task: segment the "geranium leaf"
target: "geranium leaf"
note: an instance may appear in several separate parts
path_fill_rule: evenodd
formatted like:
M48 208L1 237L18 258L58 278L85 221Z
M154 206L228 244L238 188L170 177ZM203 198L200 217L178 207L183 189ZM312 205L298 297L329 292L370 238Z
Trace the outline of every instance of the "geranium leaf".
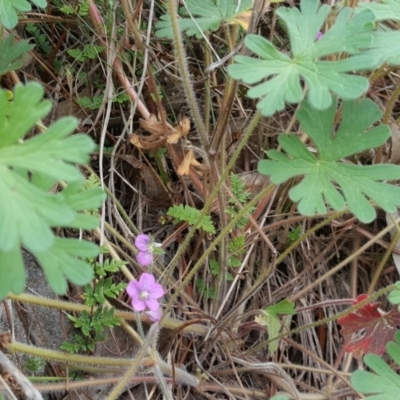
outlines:
M10 29L14 28L17 24L18 20L18 12L26 12L31 11L31 5L28 1L24 0L0 0L0 22L5 28ZM47 6L46 0L31 0L37 7L43 8Z
M371 57L377 60L379 65L380 65L386 62L391 65L400 65L400 50L398 44L400 40L400 31L395 31L385 32L379 31L374 33L372 43L369 50L364 53L366 57Z
M26 141L22 144L0 148L0 164L16 168L20 168L31 169L57 179L69 181L82 180L82 175L78 169L70 163L79 163L83 164L89 160L89 153L94 150L95 146L92 140L87 135L81 135L69 136L73 131L77 124L77 120L72 117L65 117L56 122L45 132ZM43 158L46 158L47 163L43 163ZM64 150L69 148L69 152Z
M379 3L375 2L359 2L357 5L360 10L366 9L370 10L376 15L376 20L380 21L385 20L395 20L400 21L400 4L399 0L381 0Z
M17 144L19 139L25 136L37 121L41 119L49 113L51 109L51 102L47 100L43 100L44 90L42 86L37 83L32 82L24 86L18 84L14 90L13 101L10 103L4 91L0 93L0 126L2 129L2 133L0 136L0 149L11 144ZM24 118L21 118L21 110L23 110Z
M345 316L338 319L338 323L342 326L340 333L346 337L351 336L351 339L345 350L352 353L359 358L367 353L371 353L381 355L385 350L387 343L393 339L398 326L400 326L400 312L395 308L386 313L379 309L380 303L370 303L363 306L357 310ZM367 295L362 294L352 303L355 305L367 299Z
M355 15L352 8L342 8L330 29L317 41L317 35L329 14L331 8L326 5L319 6L319 0L302 0L299 8L279 7L276 13L284 22L290 39L290 56L278 51L272 43L259 35L248 35L245 40L246 47L260 57L235 56L235 63L229 66L228 72L235 79L239 79L250 85L262 81L249 90L248 96L252 98L261 98L257 106L265 116L269 116L284 108L285 103L296 103L301 101L303 96L302 80L306 83L308 100L315 109L325 109L332 104L332 92L344 99L355 99L365 92L369 85L366 78L349 74L350 72L372 68L378 63L378 58L363 55L359 52L371 46L375 15L369 10L364 10ZM346 59L335 61L320 60L322 57L344 52L350 56Z
M3 40L0 44L0 76L10 71L18 69L22 66L25 61L26 57L23 56L35 47L31 44L26 40L21 40L15 44L13 43L14 39L14 35L11 34Z
M400 305L400 282L396 282L396 287L393 291L392 290L388 296L388 299L390 303L396 305Z
M43 252L32 252L34 256L38 259L53 290L58 294L65 294L67 289L67 279L78 285L83 285L89 282L93 277L93 267L89 264L79 258L94 258L98 253L98 247L94 244L89 242L72 239L60 238L56 237L52 246L47 250Z
M354 389L361 393L371 395L366 397L367 400L396 400L399 398L400 388L400 376L395 373L392 368L388 365L378 356L374 354L367 354L363 359L365 363L374 373L360 370L354 372L351 377L351 382ZM391 358L400 366L400 331L397 331L394 337L395 342L389 342L387 345L387 351Z
M24 135L30 131L38 120L42 118L50 111L51 105L48 101L43 101L43 88L37 83L16 86L12 99L5 91L0 90L0 270L8 277L0 281L0 300L10 292L21 292L24 287L24 267L21 254L21 245L39 259L45 271L51 286L58 294L65 293L68 279L77 284L83 285L89 282L92 277L92 267L80 258L93 257L100 251L96 245L85 241L71 241L59 238L55 235L53 228L68 227L79 229L95 229L100 221L94 212L98 209L105 197L101 189L94 187L86 189L85 180L77 165L89 161L89 154L95 146L91 138L86 135L70 136L76 126L76 120L72 118L61 119L44 132L25 140Z
M357 218L364 222L370 222L377 216L374 208L367 199L371 199L388 212L393 212L400 203L400 188L381 181L400 179L400 167L388 164L363 166L350 164L340 161L344 157L382 145L390 136L389 128L383 125L369 128L382 116L378 106L369 99L364 99L358 102L348 101L342 102L342 119L339 129L335 132L336 102L324 110L316 110L307 102L303 102L297 116L303 129L313 140L318 150L318 155L314 155L299 139L296 135L290 134L280 135L278 141L287 155L272 149L267 153L270 159L260 161L258 168L261 174L270 175L273 183L280 184L293 177L304 176L304 178L289 191L290 198L298 203L298 211L305 215L324 214L327 210L326 202L335 210L341 210L347 205Z
M218 30L222 23L235 23L242 25L240 21L240 17L242 13L249 10L252 6L252 0L243 0L238 4L231 0L186 0L185 2L187 9L184 7L180 8L179 12L183 17L179 19L179 28L189 36L194 36L201 39L205 32L214 31ZM161 16L160 22L156 22L156 36L159 37L173 38L173 33L169 14Z
M3 299L7 296L9 292L19 293L24 290L25 282L25 272L23 260L21 251L19 246L17 246L6 252L0 250L0 298Z

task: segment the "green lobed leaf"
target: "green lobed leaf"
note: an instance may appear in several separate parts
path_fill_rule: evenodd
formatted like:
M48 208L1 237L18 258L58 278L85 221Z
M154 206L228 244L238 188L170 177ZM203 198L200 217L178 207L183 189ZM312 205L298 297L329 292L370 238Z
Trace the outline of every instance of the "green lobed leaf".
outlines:
M367 9L372 11L375 15L377 21L388 20L395 20L400 21L400 0L381 0L379 3L375 2L360 2L357 4L357 8L362 10Z
M84 135L69 136L76 127L76 120L72 118L65 118L58 121L47 130L23 141L25 134L31 130L35 123L49 112L51 104L42 100L43 88L37 83L16 86L11 103L5 91L0 90L0 266L5 277L0 283L0 300L10 291L18 293L23 290L25 281L21 250L22 245L39 260L53 289L58 293L65 293L68 280L80 285L88 283L93 275L92 267L81 258L94 257L99 253L99 248L93 243L71 239L63 239L55 236L52 228L63 227L72 227L78 229L94 229L100 222L96 213L105 196L101 189L91 183L90 189L86 187L86 181L76 164L82 164L89 160L89 154L95 147L92 140Z
M400 283L399 281L395 283L396 287L393 291L389 292L388 299L391 304L397 305L400 305Z
M5 252L0 250L0 299L4 299L9 293L9 292L20 293L24 290L25 282L25 273L24 264L19 246Z
M38 189L30 183L27 177L24 178L14 171L0 165L0 251L9 251L21 243L31 251L41 251L47 249L52 245L54 237L50 226L59 225L63 225L73 220L74 216L73 210L62 203L62 198L58 195L44 192Z
M25 0L0 0L0 23L7 29L13 29L17 25L18 19L18 12L26 12L31 11L31 6L29 2ZM31 0L37 7L43 8L47 6L46 0Z
M303 103L297 115L302 127L312 139L317 147L320 158L326 161L335 161L348 156L359 153L365 150L377 147L385 143L390 136L389 128L385 125L380 125L374 128L369 129L372 124L379 120L382 114L378 106L370 100L364 99L358 102L345 102L343 108L340 126L336 133L332 136L332 129L336 112L336 101L329 108L323 111L319 112L312 108L310 104L306 102Z
M60 180L71 181L82 180L82 173L71 163L78 163L83 164L89 160L89 153L94 150L95 146L91 138L85 135L76 135L72 137L65 137L72 133L77 124L77 120L72 117L66 117L59 120L50 127L47 131L28 140L21 144L10 146L0 149L0 164L18 168L24 168L38 172ZM42 159L46 159L45 164Z
M372 42L370 50L366 51L365 54L367 56L378 60L378 65L382 65L386 62L390 65L400 65L400 49L398 45L400 38L400 31L393 31L387 32L379 31L374 33Z
M274 150L268 152L269 160L260 161L258 168L261 173L270 176L273 183L280 184L293 177L304 176L288 193L292 201L299 202L298 209L302 215L326 214L328 203L334 210L341 210L347 205L357 218L364 222L371 222L376 216L376 212L368 199L372 200L387 212L393 212L400 203L400 188L382 181L400 179L400 167L395 165L371 165L367 166L353 165L338 160L342 158L383 144L390 136L389 128L383 125L373 128L368 128L382 116L377 105L367 98L358 102L344 101L342 107L342 119L339 129L334 134L334 118L336 111L336 103L325 110L314 110L309 103L304 101L297 115L302 128L313 140L318 150L318 156L313 155L304 144L293 134L281 135L278 140L283 149L289 156Z
M252 6L252 0L242 0L238 3L231 0L186 0L185 2L187 9L184 7L180 8L179 13L184 16L178 20L180 30L190 36L194 36L199 39L202 38L205 32L214 31L218 30L222 23L233 22L243 12L249 10ZM173 32L169 14L161 16L160 21L156 23L156 37L173 39Z
M17 144L19 139L25 136L34 125L38 121L49 113L51 109L51 102L47 100L42 100L44 94L44 90L42 86L34 81L25 85L15 85L13 100L10 107L8 107L9 103L5 91L0 91L0 126L1 130L0 141L0 149L11 144ZM24 118L21 118L22 111Z
M3 26L7 29L12 29L17 25L18 19L18 12L26 12L31 10L31 6L28 1L24 0L2 0L0 3L0 21Z
M26 54L35 47L31 44L26 40L21 40L14 44L14 35L10 34L7 38L0 43L0 76L10 71L20 69L24 63L26 59Z
M371 395L366 397L367 400L396 400L399 398L400 388L400 376L395 373L391 367L382 360L379 356L372 354L367 354L363 359L365 363L374 373L366 371L355 371L351 377L351 382L354 389L361 393ZM395 335L395 342L389 342L387 346L387 351L390 357L400 366L400 331L397 331Z
M37 258L41 265L52 289L58 294L65 294L67 290L67 279L77 285L84 285L91 281L93 277L93 270L90 264L79 258L92 258L97 256L99 252L99 248L95 244L85 241L81 241L74 239L55 237L53 245L48 250L41 252L32 252Z
M249 98L261 98L256 107L265 115L269 116L284 108L286 103L297 103L303 99L302 81L306 83L308 101L315 109L325 109L332 104L332 92L344 99L354 99L366 92L369 86L368 80L364 77L351 75L351 72L374 68L379 62L379 56L371 54L366 56L359 52L368 48L372 43L375 15L369 10L365 10L355 15L351 8L342 8L330 29L319 40L315 39L330 11L327 5L319 6L319 0L302 0L299 8L279 7L276 13L284 22L289 34L291 54L288 55L277 50L273 44L263 37L256 35L248 35L245 40L246 47L259 57L237 56L234 63L228 67L229 74L235 79L239 79L250 85L257 84L248 91ZM350 57L337 61L320 60L323 56L346 52Z

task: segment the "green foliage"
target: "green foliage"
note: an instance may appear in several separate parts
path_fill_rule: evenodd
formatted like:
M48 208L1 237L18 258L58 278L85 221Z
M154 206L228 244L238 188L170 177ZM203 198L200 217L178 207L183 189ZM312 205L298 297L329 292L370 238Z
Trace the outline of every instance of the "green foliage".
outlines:
M28 12L32 10L31 5L28 1L24 0L0 0L0 23L7 29L12 29L17 25L18 21L18 12ZM38 8L44 8L48 5L46 0L31 0Z
M67 15L74 15L76 14L82 17L88 15L89 13L90 3L88 0L84 0L79 2L81 3L77 5L67 5L65 4L60 7L60 11Z
M302 176L305 177L288 192L292 201L299 202L298 207L299 212L304 215L312 215L316 213L327 213L325 201L336 210L343 210L346 204L359 220L366 223L372 221L376 216L375 210L366 197L370 198L387 212L394 212L400 203L400 188L380 181L400 179L400 167L386 164L365 166L349 164L338 160L343 158L384 144L390 135L389 128L382 124L371 129L370 125L376 122L381 116L378 106L369 99L364 99L358 102L352 101L342 102L342 119L339 129L334 133L336 106L335 102L324 111L314 110L309 103L304 101L297 115L302 128L314 142L318 150L318 156L314 155L295 134L279 135L279 143L289 156L275 150L268 151L269 160L260 161L258 168L261 174L270 175L273 183L280 184L293 177Z
M379 3L375 2L358 2L358 8L362 10L365 9L371 10L375 15L377 21L388 20L393 20L400 21L400 2L397 0L383 0Z
M25 27L27 33L28 33L33 36L37 44L41 51L43 51L46 55L50 55L51 51L52 51L52 47L50 43L45 34L43 34L37 25L32 23L28 23Z
M86 108L90 110L99 110L101 106L104 99L104 95L97 95L92 98L85 96L78 98L78 104L84 108Z
M269 40L257 35L248 35L245 40L246 47L261 58L259 59L246 56L235 56L235 64L229 66L228 70L233 79L240 79L251 85L269 78L266 82L259 83L248 91L248 96L252 98L261 98L257 106L265 116L269 116L284 108L285 103L296 103L302 101L304 89L301 84L301 80L305 81L307 89L307 99L313 107L320 110L325 109L332 104L332 92L344 99L354 99L365 93L369 86L367 78L348 74L351 72L374 68L382 61L369 55L365 56L359 51L368 49L372 43L372 31L374 27L375 16L369 9L354 13L352 8L345 7L340 11L329 30L318 41L316 37L330 14L330 7L326 5L319 6L319 0L301 0L300 9L296 8L279 7L275 14L285 23L290 41L291 55L279 51ZM350 57L336 61L331 61L326 57L337 53L347 53Z
M400 38L400 31L394 31L386 32L380 31L374 33L373 37L373 41L371 45L369 50L365 52L365 56L377 60L380 65L386 62L390 65L400 65L400 49L398 45Z
M196 285L197 289L201 295L202 294L206 299L210 299L212 300L216 298L216 292L214 288L210 287L201 279L197 279L196 281Z
M250 196L250 192L246 191L245 187L246 183L239 177L235 174L231 172L230 176L230 180L231 188L232 193L241 204L245 204ZM231 199L230 202L232 201Z
M99 110L104 100L104 95L96 95L91 98L87 96L85 96L78 98L78 102L81 106L90 110ZM117 96L113 98L112 102L121 104L125 102L130 102L130 98L126 93L122 93Z
M81 334L74 335L74 340L64 342L61 349L71 353L94 351L97 343L103 341L106 337L105 328L110 327L120 326L120 319L114 316L114 308L109 308L103 307L107 299L105 298L113 299L117 298L119 294L125 290L127 284L123 283L114 284L112 277L107 275L118 272L125 262L110 260L105 260L103 264L97 263L94 264L94 281L93 285L86 285L84 295L85 305L92 307L94 311L90 313L85 311L77 317L70 315L67 317L74 323L74 327L80 330Z
M391 304L398 305L400 306L400 281L399 281L394 285L396 285L396 289L395 289L389 293L388 298L388 299Z
M256 322L266 327L267 329L269 338L277 337L282 327L282 324L277 316L282 315L296 315L295 304L291 301L287 300L283 300L276 304L272 305L265 308L260 316L256 317ZM278 348L279 343L277 339L268 344L269 352L274 353Z
M230 179L231 189L232 193L236 199L232 198L229 199L227 208L226 209L226 213L233 219L237 215L240 210L237 204L237 201L241 204L244 205L246 204L250 196L250 192L246 191L245 188L246 184L242 179L233 173L230 173ZM242 229L246 227L249 221L247 217L241 217L237 222L235 226L236 229ZM251 214L256 207L251 207L248 212Z
M13 101L9 102L6 92L0 90L0 276L0 299L4 298L8 292L20 293L24 288L25 279L24 268L21 251L21 245L35 256L42 266L52 289L59 294L65 294L67 287L67 279L78 285L88 284L93 275L91 266L81 258L97 256L99 250L95 244L82 240L56 237L52 228L62 227L88 230L98 227L98 216L89 214L85 211L97 210L105 196L100 188L84 189L85 180L76 164L82 164L88 161L90 152L94 149L94 142L86 135L78 135L70 136L77 124L76 119L71 117L60 119L46 131L24 141L24 137L40 119L47 115L51 108L51 102L42 100L43 87L35 82L15 87Z
M0 76L10 71L15 70L21 68L27 57L27 53L35 47L31 44L26 40L20 40L18 43L14 44L14 35L10 33L0 44Z
M238 23L237 19L240 14L249 10L252 6L252 0L242 0L239 2L231 0L185 0L187 8L182 7L178 12L185 17L178 20L180 30L190 36L194 36L199 39L203 37L204 33L218 30L222 23ZM156 24L156 36L162 38L164 37L173 39L173 32L169 15L163 15Z
M201 215L201 211L198 210L188 205L184 205L180 204L181 205L175 205L169 208L167 215L172 217L178 222L186 222L190 225L192 225L197 221L200 216L201 218L200 222L197 226L198 229L202 229L208 233L215 234L216 232L215 228L209 215Z
M219 263L215 260L211 259L209 263L210 267L210 272L211 270L212 275L217 276L220 274L220 267ZM233 281L233 277L231 273L229 272L227 272L226 280L229 282L229 281Z
M68 50L68 54L72 57L78 61L83 62L87 60L88 59L95 59L104 48L104 46L91 44L87 44L82 47L84 48L72 49Z
M24 366L29 372L34 373L38 372L40 370L45 366L45 362L41 359L36 357L28 357L24 363Z
M289 245L293 243L300 238L302 232L301 227L302 226L299 226L293 230L289 231L288 234L287 242Z
M360 370L354 372L351 377L351 382L354 389L361 393L368 395L365 399L372 400L396 400L399 398L400 388L400 376L393 371L391 367L384 362L381 357L374 354L367 354L363 359L365 363L374 373ZM386 347L388 354L399 367L400 365L400 331L397 331L395 335L395 342L389 342Z

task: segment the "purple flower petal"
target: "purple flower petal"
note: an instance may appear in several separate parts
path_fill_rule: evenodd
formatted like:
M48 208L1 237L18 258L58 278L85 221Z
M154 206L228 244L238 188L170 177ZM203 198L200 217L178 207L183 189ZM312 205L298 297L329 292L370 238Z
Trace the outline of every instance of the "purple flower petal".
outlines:
M154 285L152 285L150 292L151 297L157 299L162 297L165 293L163 288L162 285L158 284L159 283L154 283Z
M153 260L153 256L150 252L144 251L139 251L137 255L136 253L136 259L139 264L144 267L147 267L152 264Z
M135 301L132 298L132 307L135 311L140 312L145 310L147 305L147 302L140 300L139 299Z
M316 36L316 40L318 40L322 38L323 34L321 31L319 31Z
M138 298L140 290L139 282L132 280L132 282L131 280L126 288L126 291L131 298L135 297Z
M136 237L135 241L135 245L137 249L144 252L148 251L149 246L151 242L151 240L149 236L144 234L140 234Z
M156 311L147 311L145 312L146 314L152 322L157 322L161 319L162 313L160 308Z
M141 288L147 291L154 285L156 284L155 279L153 275L148 273L142 273L139 279L139 282L141 286Z
M159 303L156 299L152 298L150 298L145 301L147 308L151 311L157 311L159 308Z
M158 299L164 295L164 290L162 286L155 281L155 277L148 273L143 273L140 277L138 281L134 280L129 283L126 289L127 293L131 298L132 306L135 311L142 311L146 309L146 308L152 312L156 312L159 308L159 304Z

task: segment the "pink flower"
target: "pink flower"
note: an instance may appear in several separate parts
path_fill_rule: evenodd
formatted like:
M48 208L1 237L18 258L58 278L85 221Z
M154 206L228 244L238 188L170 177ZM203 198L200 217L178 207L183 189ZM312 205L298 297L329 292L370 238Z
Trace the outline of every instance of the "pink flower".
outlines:
M152 264L153 260L153 255L151 251L151 240L149 236L144 234L140 234L136 237L135 244L136 247L139 251L137 255L136 254L136 259L139 264L144 267L146 267Z
M316 40L318 40L322 38L323 34L321 31L319 31L316 36Z
M149 318L152 322L157 322L161 319L162 313L160 307L158 310L154 311L146 311L145 313Z
M136 255L136 259L141 266L146 267L152 264L155 255L162 255L163 253L160 243L156 243L147 235L143 234L139 234L136 238L135 243L136 248L139 250L138 254Z
M159 309L159 304L158 299L164 295L164 291L162 285L156 283L155 279L153 275L147 273L143 273L140 277L138 281L134 280L130 281L126 289L127 293L131 297L131 301L133 309L138 312L143 311L147 308L149 311L154 312Z

